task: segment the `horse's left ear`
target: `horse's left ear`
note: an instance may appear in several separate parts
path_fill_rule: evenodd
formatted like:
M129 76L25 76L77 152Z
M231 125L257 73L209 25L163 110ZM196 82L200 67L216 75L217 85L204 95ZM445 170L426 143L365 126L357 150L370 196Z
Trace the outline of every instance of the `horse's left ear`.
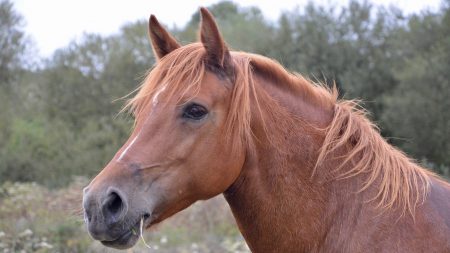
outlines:
M211 13L204 7L200 8L201 16L200 35L200 39L206 50L207 54L207 63L216 67L227 68L230 64L230 53L218 29L218 27Z
M158 61L160 59L174 50L180 47L179 43L177 42L175 38L170 35L160 24L154 15L151 15L149 22L149 35L152 43L152 47L155 55Z

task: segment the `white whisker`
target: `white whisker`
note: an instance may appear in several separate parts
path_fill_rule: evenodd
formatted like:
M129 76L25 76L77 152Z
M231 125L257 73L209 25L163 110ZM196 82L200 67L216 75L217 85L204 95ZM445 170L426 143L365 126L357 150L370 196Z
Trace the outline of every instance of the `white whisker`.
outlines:
M152 249L152 247L146 243L146 242L143 236L143 231L144 221L144 217L142 217L140 223L140 236L144 244L147 248Z

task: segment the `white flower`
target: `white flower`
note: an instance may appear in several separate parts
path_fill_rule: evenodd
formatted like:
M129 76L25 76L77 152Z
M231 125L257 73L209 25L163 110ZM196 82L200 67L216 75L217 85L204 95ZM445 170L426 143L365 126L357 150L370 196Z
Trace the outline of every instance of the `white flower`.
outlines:
M162 244L166 244L168 242L168 238L166 236L162 236L160 240L161 245Z
M53 247L53 246L44 241L45 242L42 242L38 245L42 248L52 249Z
M19 234L18 236L20 237L24 237L32 235L33 233L30 229L26 229L26 230Z

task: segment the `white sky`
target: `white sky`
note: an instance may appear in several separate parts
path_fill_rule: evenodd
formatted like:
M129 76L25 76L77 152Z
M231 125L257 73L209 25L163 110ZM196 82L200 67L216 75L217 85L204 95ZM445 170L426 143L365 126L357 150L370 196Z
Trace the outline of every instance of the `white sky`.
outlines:
M41 56L50 56L55 49L66 46L72 39L79 37L85 32L107 35L118 31L121 26L125 23L148 18L150 14L155 14L161 22L171 26L175 24L181 27L188 21L193 13L201 6L207 6L220 1L214 0L195 1L191 0L129 0L125 1L109 0L13 0L16 9L24 16L26 23L26 31L36 43ZM290 10L298 6L303 7L309 0L234 0L241 6L258 6L269 20L275 20L283 10ZM434 10L440 6L440 0L371 0L379 4L387 5L392 4L398 7L408 14L427 8ZM349 0L333 0L346 5ZM323 4L329 3L330 0L314 1Z

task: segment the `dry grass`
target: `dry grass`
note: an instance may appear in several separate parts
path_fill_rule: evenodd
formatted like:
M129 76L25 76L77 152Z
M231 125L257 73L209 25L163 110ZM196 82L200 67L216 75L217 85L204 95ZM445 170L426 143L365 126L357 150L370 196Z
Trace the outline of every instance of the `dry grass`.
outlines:
M81 207L81 189L87 183L87 179L79 178L66 188L57 190L50 190L33 183L5 183L0 186L0 252L119 252L105 247L94 241L89 237L82 219ZM126 252L158 252L169 253L196 252L200 253L213 252L250 252L238 231L228 206L222 196L207 201L197 203L154 228L144 234L145 240L154 249L150 250L141 241L132 249Z

